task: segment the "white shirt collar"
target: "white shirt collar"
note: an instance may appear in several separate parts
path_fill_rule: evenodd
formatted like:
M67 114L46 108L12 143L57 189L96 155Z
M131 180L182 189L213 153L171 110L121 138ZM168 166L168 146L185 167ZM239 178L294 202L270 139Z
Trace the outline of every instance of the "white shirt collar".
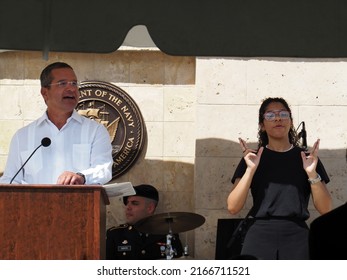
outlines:
M82 116L75 110L74 110L71 116L71 117L68 118L67 123L72 119L76 120L77 122L82 123L83 119L82 120L83 116ZM45 111L43 115L37 120L37 124L38 126L45 121L50 121L47 114L47 111Z

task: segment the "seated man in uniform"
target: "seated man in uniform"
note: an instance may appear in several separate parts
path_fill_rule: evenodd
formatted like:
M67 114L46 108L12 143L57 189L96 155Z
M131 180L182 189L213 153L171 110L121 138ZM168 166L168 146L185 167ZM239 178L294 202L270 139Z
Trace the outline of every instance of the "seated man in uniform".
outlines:
M133 259L137 260L146 259L157 259L166 258L166 247L167 239L166 235L145 234L138 231L133 227L135 223L154 214L156 208L159 200L159 195L157 189L150 185L140 185L134 187L136 194L132 196L124 197L123 201L126 207L125 208L126 223L117 227L113 227L107 230L106 251L106 259ZM176 258L182 256L183 249L178 234L174 234L172 239L171 244L175 252L174 257Z

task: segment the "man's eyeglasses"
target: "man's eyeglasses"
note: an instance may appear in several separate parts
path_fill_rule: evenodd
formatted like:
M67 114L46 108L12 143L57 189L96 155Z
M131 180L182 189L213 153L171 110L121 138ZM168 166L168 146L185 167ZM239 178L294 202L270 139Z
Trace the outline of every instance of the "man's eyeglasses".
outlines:
M278 116L283 120L286 120L290 118L290 113L288 111L282 110L280 111L269 111L267 112L263 115L265 120L269 121L273 121L277 118L275 117Z
M79 84L77 81L60 81L56 83L52 83L47 86L57 85L60 88L65 88L69 85L73 87L77 87L76 88L80 85Z

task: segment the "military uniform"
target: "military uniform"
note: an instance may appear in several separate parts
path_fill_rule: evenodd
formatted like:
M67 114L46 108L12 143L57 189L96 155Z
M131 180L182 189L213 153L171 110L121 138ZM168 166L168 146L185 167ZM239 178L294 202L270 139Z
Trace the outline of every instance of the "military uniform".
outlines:
M166 247L167 239L166 235L159 235L140 233L133 226L126 224L124 224L117 227L113 227L107 230L106 251L106 259L110 260L112 259L149 260L166 258ZM178 234L174 234L171 241L172 247L175 251L174 258L181 257L183 250Z

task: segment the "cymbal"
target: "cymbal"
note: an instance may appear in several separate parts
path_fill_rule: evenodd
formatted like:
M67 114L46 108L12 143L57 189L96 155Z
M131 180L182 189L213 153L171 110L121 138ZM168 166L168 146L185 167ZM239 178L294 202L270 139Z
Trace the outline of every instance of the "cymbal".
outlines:
M137 222L134 226L138 231L151 234L161 234L178 233L187 231L192 230L200 226L205 222L205 218L198 214L186 212L171 212L167 213L156 214L152 216L143 219Z

